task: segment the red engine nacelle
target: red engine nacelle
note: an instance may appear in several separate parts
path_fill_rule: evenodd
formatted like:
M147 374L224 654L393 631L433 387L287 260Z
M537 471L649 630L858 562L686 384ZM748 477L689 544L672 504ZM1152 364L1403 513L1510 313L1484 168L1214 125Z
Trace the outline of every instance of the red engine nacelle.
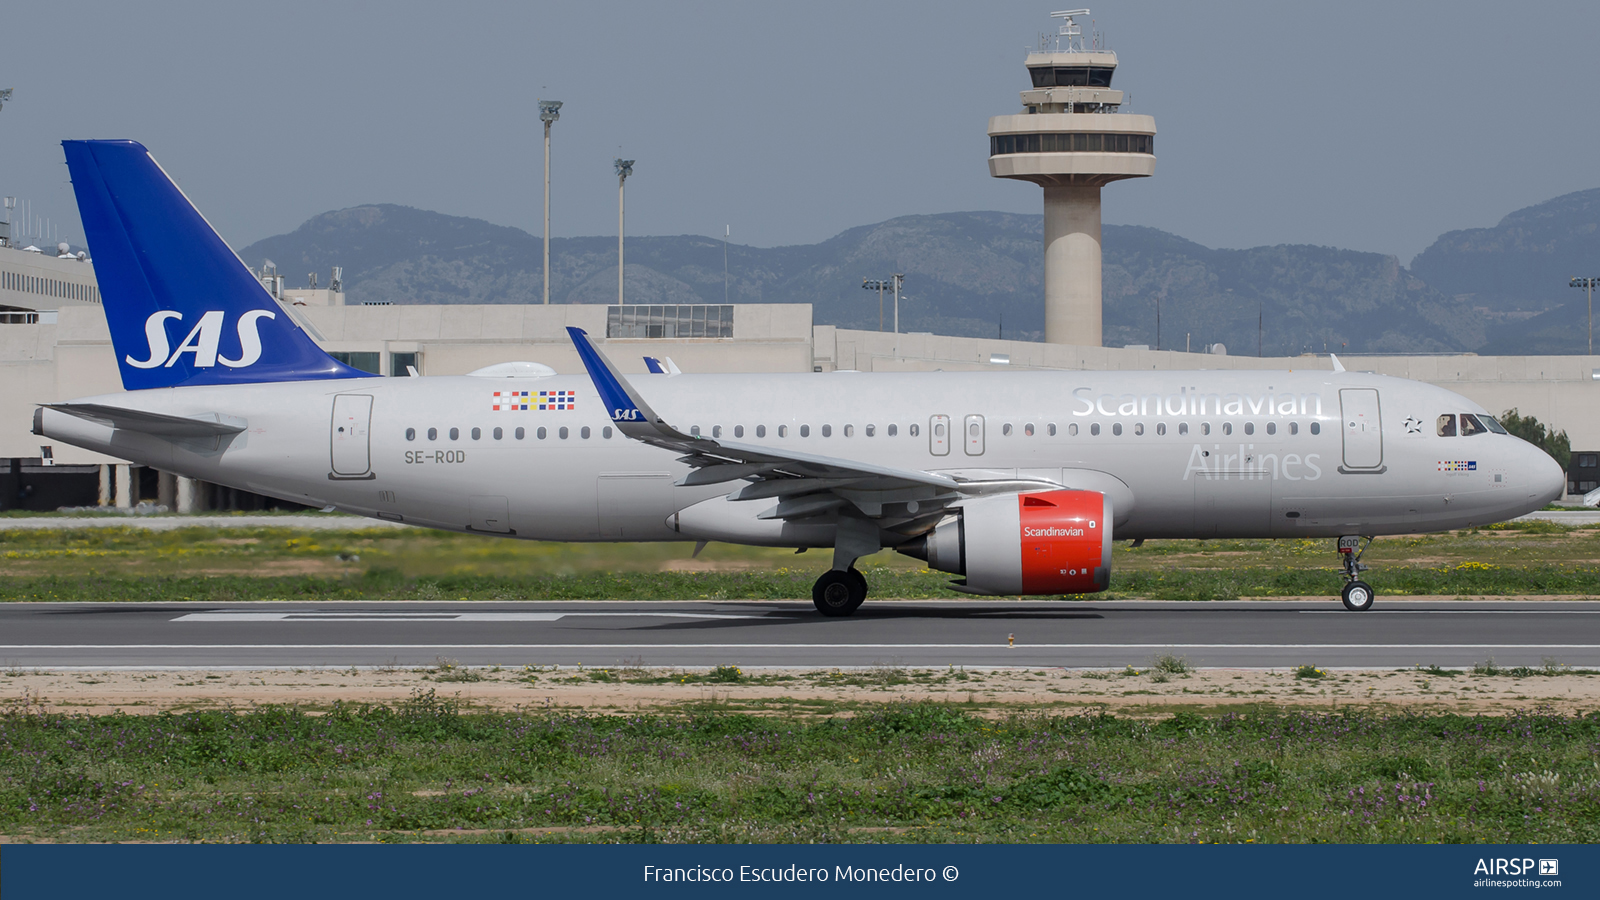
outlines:
M947 520L921 539L898 549L904 553L926 560L931 568L967 576L960 588L972 593L1000 595L1076 594L1098 592L1109 586L1113 513L1111 499L1105 494L1089 491L1059 490L1024 494L983 497L964 502L959 517Z

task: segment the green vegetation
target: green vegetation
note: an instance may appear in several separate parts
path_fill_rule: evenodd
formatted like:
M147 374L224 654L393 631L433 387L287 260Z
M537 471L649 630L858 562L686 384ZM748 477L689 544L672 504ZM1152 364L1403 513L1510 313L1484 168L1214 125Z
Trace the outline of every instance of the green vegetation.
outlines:
M692 544L569 544L517 541L421 530L359 529L310 533L282 527L223 529L194 527L160 532L122 527L0 532L0 600L180 601L319 600L526 600L805 599L829 555L714 544L692 559ZM1454 534L1380 538L1365 555L1373 570L1368 578L1384 596L1545 594L1600 596L1600 530L1526 521ZM1339 585L1331 539L1150 541L1139 548L1116 545L1110 591L1086 599L1220 600L1244 597L1331 596ZM947 589L952 576L928 570L915 560L886 551L861 561L876 598L954 598L964 596Z
M1568 467L1572 451L1569 438L1565 430L1557 431L1552 427L1546 425L1533 416L1521 416L1515 407L1504 412L1499 418L1500 423L1512 434L1540 447L1559 463L1564 472Z
M265 841L446 840L744 842L870 841L957 842L1400 842L1589 843L1600 839L1600 769L1594 761L1600 714L1481 717L1304 712L1175 716L1154 722L1103 715L1019 715L987 721L952 705L887 703L819 717L754 716L709 708L674 714L586 715L561 712L475 713L426 692L394 706L335 707L319 715L288 707L151 716L66 716L20 707L0 716L0 833L12 839Z

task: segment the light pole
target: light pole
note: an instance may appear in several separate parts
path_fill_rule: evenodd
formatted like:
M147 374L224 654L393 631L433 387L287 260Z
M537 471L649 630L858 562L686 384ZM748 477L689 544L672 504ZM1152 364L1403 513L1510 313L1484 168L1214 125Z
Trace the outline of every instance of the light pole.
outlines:
M538 104L544 133L544 148L543 239L543 303L548 305L550 301L550 167L551 125L559 119L559 111L563 103L559 101L549 101L539 100Z
M618 270L618 304L623 305L624 293L624 187L626 178L632 174L632 168L635 161L618 158L614 158L614 166L619 182L619 208L618 253L619 257Z
M899 301L899 295L904 276L902 272L891 275L893 282L893 316L894 332L896 335L900 334L898 309Z
M1600 278L1594 277L1573 277L1569 283L1570 287L1585 289L1588 301L1588 355L1594 355L1593 342L1594 331L1593 324L1593 308L1592 295L1596 283Z
M890 289L891 283L885 280L871 280L863 278L863 288L870 290L877 290L878 294L880 318L879 331L883 332L884 316L883 295L885 290Z

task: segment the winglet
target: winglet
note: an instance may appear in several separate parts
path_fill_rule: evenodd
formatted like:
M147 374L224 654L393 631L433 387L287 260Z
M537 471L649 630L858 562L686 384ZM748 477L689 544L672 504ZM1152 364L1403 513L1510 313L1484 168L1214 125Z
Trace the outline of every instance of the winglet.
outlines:
M1332 363L1333 371L1337 373L1346 371L1344 366L1338 359L1336 355L1330 353L1330 358Z
M653 374L665 374L666 370L662 365L660 361L653 357L645 356L643 359L649 372Z
M608 415L623 433L631 437L663 437L693 443L695 439L670 427L656 414L598 349L584 329L568 326L567 330L605 406Z

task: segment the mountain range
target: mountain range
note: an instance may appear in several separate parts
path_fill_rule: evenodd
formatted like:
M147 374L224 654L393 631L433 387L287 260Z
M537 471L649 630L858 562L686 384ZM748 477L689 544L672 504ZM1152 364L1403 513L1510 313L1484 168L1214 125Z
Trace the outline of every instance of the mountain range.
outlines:
M1405 268L1395 256L1304 244L1217 250L1150 227L1106 225L1103 230L1104 335L1106 345L1145 344L1174 350L1224 343L1232 353L1282 355L1308 351L1557 353L1584 352L1585 297L1565 285L1600 261L1600 188L1567 195L1512 213L1494 227L1447 232ZM817 244L758 249L696 235L628 237L626 248L626 297L629 304L812 302L816 323L863 329L879 328L878 297L861 287L862 279L905 273L900 310L902 330L1029 340L1042 339L1042 216L991 212L963 212L901 217L848 230ZM539 303L542 290L540 238L519 229L402 206L378 204L322 213L289 233L266 238L239 251L250 265L273 259L280 273L320 272L342 265L348 303ZM616 303L616 237L552 238L552 303Z

